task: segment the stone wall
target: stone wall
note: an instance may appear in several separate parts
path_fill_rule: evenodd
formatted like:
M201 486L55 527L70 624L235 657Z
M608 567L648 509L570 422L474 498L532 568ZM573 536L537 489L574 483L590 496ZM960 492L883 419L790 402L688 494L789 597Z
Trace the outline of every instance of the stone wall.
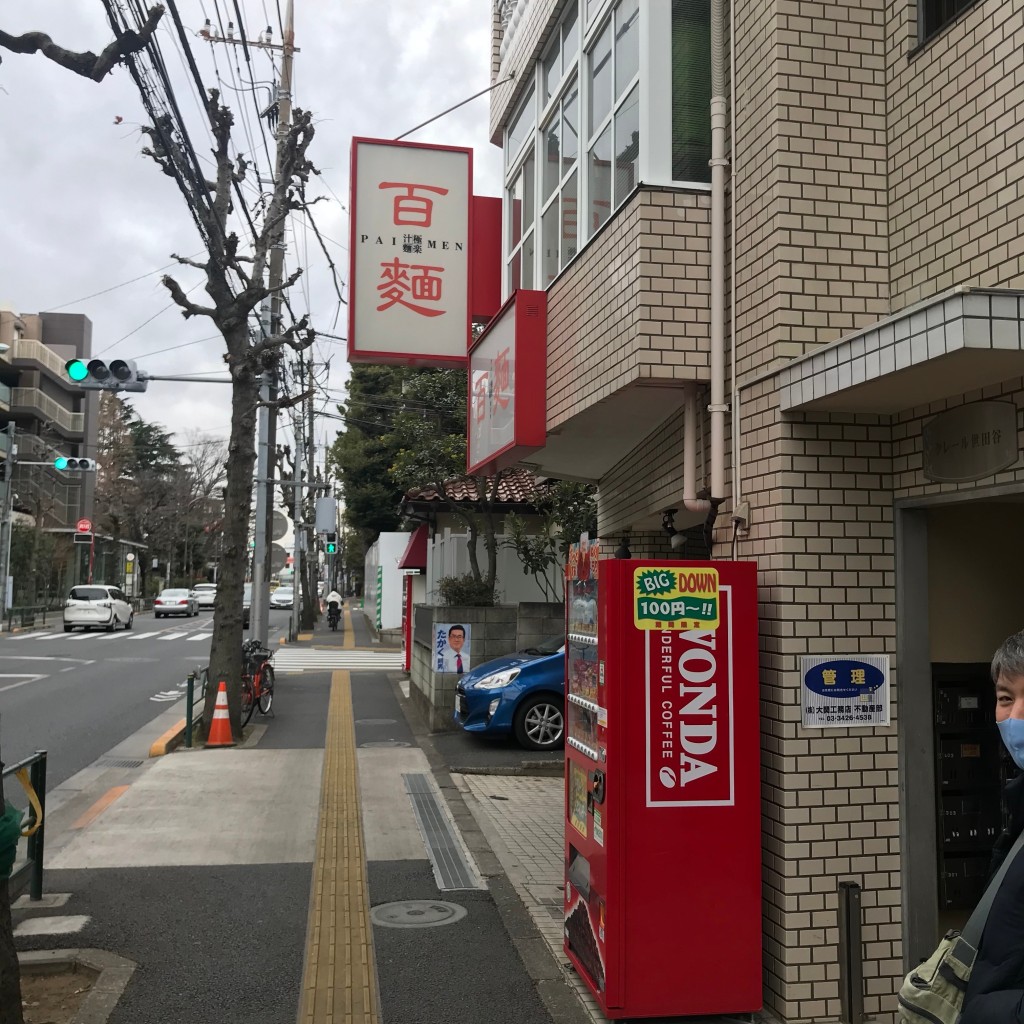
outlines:
M425 639L433 636L433 623L462 623L471 629L471 667L476 667L489 660L535 645L541 641L562 632L564 628L564 612L561 604L525 603L484 608L479 607L417 606L415 613L417 629L412 651L410 698L432 730L438 731L456 728L452 719L458 675L433 671L431 648ZM431 623L429 631L423 627L429 615Z

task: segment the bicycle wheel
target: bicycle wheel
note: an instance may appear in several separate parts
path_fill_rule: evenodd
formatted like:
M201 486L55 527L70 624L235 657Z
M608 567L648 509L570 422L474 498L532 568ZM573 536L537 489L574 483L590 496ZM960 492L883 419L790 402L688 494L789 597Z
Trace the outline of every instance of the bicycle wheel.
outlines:
M241 688L241 724L243 728L249 721L252 716L255 705L252 682L249 677L243 677Z
M263 665L260 683L260 694L258 702L259 712L264 715L269 713L272 707L274 692L274 674L272 666L268 664Z

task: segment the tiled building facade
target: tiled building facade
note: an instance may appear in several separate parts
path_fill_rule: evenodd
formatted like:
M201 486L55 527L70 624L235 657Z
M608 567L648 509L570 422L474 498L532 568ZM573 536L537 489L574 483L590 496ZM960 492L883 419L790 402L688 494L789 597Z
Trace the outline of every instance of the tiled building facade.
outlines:
M759 571L762 745L764 998L766 1010L786 1024L835 1020L840 1015L837 884L850 879L863 887L864 1010L877 1021L893 1020L896 987L908 966L930 952L946 924L933 709L933 666L983 663L1003 637L1024 625L1006 582L1024 561L1013 525L1024 481L1020 460L990 475L959 482L939 481L927 467L923 430L939 413L986 400L1012 403L1024 425L1024 0L947 4L923 0L736 0L723 14L737 77L728 83L729 226L726 265L729 360L727 486L717 520L713 556L756 560ZM613 547L627 535L634 557L670 554L660 517L683 497L683 401L688 387L697 389L699 484L709 485L711 177L680 181L678 170L695 168L710 134L676 97L700 92L682 63L701 63L692 26L709 23L711 3L677 0L505 0L494 12L492 138L506 153L506 287L548 288L548 445L528 460L538 471L598 482L601 536ZM818 731L801 727L800 656L889 654L893 723L886 727ZM558 253L545 244L544 202L560 224ZM959 591L964 610L950 613Z

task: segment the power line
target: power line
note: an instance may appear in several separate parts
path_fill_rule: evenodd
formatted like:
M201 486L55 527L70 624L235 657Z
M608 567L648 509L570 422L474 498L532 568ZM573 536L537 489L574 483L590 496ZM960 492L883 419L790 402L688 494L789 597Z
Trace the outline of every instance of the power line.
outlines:
M46 306L42 309L47 312L55 312L103 295L167 270L181 265L176 261L162 267L94 293L57 306ZM202 250L188 257L192 260L206 251Z

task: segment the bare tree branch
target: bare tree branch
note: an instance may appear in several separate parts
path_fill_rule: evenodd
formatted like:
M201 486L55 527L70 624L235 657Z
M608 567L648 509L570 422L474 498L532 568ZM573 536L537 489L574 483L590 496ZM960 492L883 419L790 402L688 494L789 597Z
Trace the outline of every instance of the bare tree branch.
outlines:
M161 283L168 289L174 302L182 308L182 315L187 319L193 316L205 316L215 319L218 312L216 308L201 306L189 300L177 281L165 274L161 279Z
M184 257L172 252L171 258L175 260L181 264L193 267L193 268L205 271L208 267L208 263L201 263L190 258Z
M149 9L147 20L139 33L129 30L117 33L117 37L98 55L90 51L78 52L68 50L55 43L49 35L41 32L31 32L13 36L0 30L0 46L16 53L27 54L39 52L45 57L80 76L99 82L119 63L123 62L125 58L144 49L151 38L166 9L161 3Z

